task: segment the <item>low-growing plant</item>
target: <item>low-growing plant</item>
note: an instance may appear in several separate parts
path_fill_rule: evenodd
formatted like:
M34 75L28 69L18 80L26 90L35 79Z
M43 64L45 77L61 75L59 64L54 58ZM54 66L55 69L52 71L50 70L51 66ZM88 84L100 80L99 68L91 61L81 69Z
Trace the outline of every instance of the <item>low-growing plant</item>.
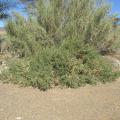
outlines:
M36 87L42 90L46 90L56 86L64 86L73 88L77 88L86 84L95 84L98 82L104 82L111 81L115 79L117 75L117 72L112 72L112 66L106 62L104 61L103 60L95 49L89 46L86 46L83 50L83 48L76 54L75 55L73 51L72 55L69 49L64 48L49 47L51 48L45 48L41 46L36 53L32 56L27 58L15 60L17 61L9 65L9 74L4 75L8 81L13 81L11 82L26 86L31 86ZM78 53L80 56L78 57Z

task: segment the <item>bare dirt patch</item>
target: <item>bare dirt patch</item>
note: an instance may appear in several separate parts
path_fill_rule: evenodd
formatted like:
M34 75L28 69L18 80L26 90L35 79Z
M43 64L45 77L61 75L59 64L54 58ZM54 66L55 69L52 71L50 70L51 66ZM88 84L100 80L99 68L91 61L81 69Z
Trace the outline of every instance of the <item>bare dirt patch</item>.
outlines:
M16 86L12 85L0 84L0 120L18 120L16 119L23 120L120 120L120 79L115 82L109 83L105 85L92 86L88 86L78 89L53 89L46 92L42 92L36 89L30 88L20 88Z

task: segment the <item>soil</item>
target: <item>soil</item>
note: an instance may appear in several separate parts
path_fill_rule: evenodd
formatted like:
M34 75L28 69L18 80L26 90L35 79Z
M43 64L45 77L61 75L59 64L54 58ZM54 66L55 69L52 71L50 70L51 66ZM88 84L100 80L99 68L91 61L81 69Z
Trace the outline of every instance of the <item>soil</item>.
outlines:
M15 85L9 84L4 84L0 83L0 120L120 120L120 78L116 81L111 83L96 85L98 86L90 86L82 87L78 89L53 89L49 90L46 92L39 91L38 89L30 88L25 88L19 87Z

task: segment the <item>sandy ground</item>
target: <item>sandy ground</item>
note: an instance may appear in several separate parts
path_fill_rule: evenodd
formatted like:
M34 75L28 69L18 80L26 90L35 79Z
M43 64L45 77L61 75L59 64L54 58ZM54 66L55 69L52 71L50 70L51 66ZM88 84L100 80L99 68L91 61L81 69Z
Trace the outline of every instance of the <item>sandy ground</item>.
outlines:
M4 84L0 83L0 120L120 120L120 79L117 80L117 81L103 85L92 86L88 86L77 89L55 89L49 90L46 92L42 92L37 89L29 88L20 88L17 86L8 84Z

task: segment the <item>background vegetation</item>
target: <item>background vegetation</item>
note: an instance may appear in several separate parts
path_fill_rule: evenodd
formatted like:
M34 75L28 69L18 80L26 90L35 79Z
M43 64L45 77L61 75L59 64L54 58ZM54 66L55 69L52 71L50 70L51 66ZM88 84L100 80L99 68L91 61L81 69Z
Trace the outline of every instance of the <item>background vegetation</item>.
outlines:
M112 71L112 66L106 61L102 57L99 53L114 51L116 47L118 42L118 38L116 34L119 34L119 30L114 29L113 26L112 16L109 15L110 7L109 5L101 0L37 0L34 4L28 7L28 11L32 10L32 12L28 12L29 16L27 19L20 15L14 12L14 18L9 20L6 26L7 33L9 38L11 42L11 50L16 57L17 54L18 58L9 64L9 70L2 75L2 79L15 83L27 86L31 86L36 87L42 90L46 90L53 87L58 86L64 86L74 88L76 88L86 84L94 84L98 82L105 82L114 80L117 76L117 72Z

